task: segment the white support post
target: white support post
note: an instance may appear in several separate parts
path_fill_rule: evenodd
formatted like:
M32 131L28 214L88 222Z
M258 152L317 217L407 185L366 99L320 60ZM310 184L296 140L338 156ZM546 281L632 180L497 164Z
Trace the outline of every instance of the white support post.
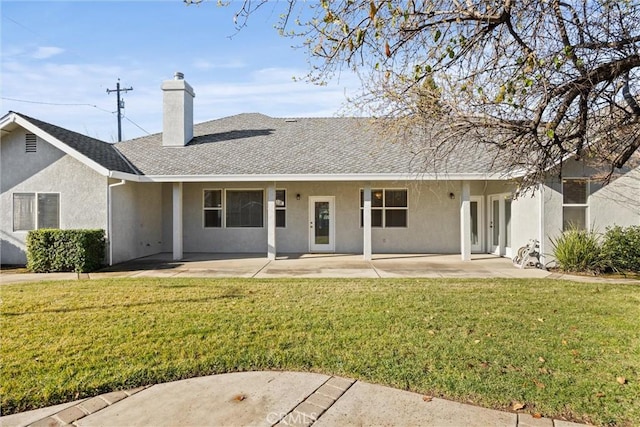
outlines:
M183 257L183 185L181 182L173 183L172 199L173 201L173 260L181 260Z
M363 206L363 256L364 260L368 261L372 259L371 225L371 185L367 184L364 188L363 193L363 199L364 203Z
M540 261L544 266L546 262L545 256L546 242L546 237L545 222L544 218L545 214L544 199L545 201L544 187L545 187L543 183L540 183L538 188L539 208L539 213L538 211L539 219L539 228L538 237L539 245Z
M267 189L267 256L268 260L276 260L276 193L275 182L273 185L269 185Z
M471 261L471 223L470 200L470 185L468 181L463 181L462 186L460 212L460 226L461 248L461 257L462 261Z

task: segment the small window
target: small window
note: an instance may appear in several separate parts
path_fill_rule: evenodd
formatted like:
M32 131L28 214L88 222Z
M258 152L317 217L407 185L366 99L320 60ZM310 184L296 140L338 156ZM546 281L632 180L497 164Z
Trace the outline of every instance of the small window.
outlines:
M35 134L27 133L25 136L25 152L28 153L35 153L37 150L37 141L36 136Z
M38 228L51 228L55 229L59 228L59 194L53 193L39 193L37 198L38 202Z
M276 212L275 211L276 219L276 227L282 228L286 227L286 210L287 206L286 195L286 190L282 189L280 190L276 190L276 198L275 202Z
M204 228L218 228L222 227L222 190L204 190Z
M407 203L407 189L372 189L371 194L371 223L372 227L384 228L403 227L407 227L408 204ZM364 190L360 191L360 225L363 226L364 220L363 211L364 213Z
M254 227L258 228L263 227L263 190L226 190L226 227Z
M25 231L44 228L52 228L57 229L60 225L60 195L56 193L13 193L13 227L14 231Z
M563 182L563 204L587 204L587 186L588 182L584 179L564 179Z
M573 228L583 230L588 228L587 216L589 183L587 179L563 179L563 184L562 188L563 194L563 231Z
M36 210L35 205L35 193L13 193L13 231L21 231L32 230L36 228L36 218L35 214Z

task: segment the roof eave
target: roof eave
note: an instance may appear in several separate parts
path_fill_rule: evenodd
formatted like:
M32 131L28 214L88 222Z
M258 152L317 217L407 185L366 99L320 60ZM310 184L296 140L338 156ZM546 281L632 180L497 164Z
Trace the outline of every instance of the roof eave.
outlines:
M328 182L383 181L428 181L459 180L480 181L491 180L495 181L516 178L518 175L494 174L451 174L445 173L429 174L425 173L403 174L387 173L389 174L248 174L226 175L143 175L136 177L141 182L275 182Z

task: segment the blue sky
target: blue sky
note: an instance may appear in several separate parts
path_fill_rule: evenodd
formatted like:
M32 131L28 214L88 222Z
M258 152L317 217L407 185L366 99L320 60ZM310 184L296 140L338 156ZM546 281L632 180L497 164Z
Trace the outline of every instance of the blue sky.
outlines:
M301 42L279 36L273 26L284 3L269 4L250 18L248 27L237 33L232 20L237 2L225 8L217 7L215 0L188 7L180 0L148 1L1 1L1 116L11 109L109 142L117 140L116 95L106 93L106 89L115 89L118 77L122 87L133 87L133 91L124 94L123 138L127 139L161 131L162 113L161 81L172 78L175 71L181 71L196 92L194 120L199 122L243 112L258 112L277 117L304 116L332 116L339 113L348 95L355 95L358 85L356 77L346 74L322 87L303 82L294 82L292 77L303 77L309 69L306 51L291 46Z

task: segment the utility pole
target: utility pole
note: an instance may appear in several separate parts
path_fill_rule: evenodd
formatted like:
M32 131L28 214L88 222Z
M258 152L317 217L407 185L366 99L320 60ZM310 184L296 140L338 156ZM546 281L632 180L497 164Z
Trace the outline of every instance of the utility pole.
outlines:
M117 112L118 134L118 142L121 142L122 138L121 131L121 111L124 107L124 100L121 100L120 96L120 92L126 92L134 90L132 87L126 88L120 88L120 79L118 79L115 90L108 89L106 90L107 94L115 92L117 93Z

